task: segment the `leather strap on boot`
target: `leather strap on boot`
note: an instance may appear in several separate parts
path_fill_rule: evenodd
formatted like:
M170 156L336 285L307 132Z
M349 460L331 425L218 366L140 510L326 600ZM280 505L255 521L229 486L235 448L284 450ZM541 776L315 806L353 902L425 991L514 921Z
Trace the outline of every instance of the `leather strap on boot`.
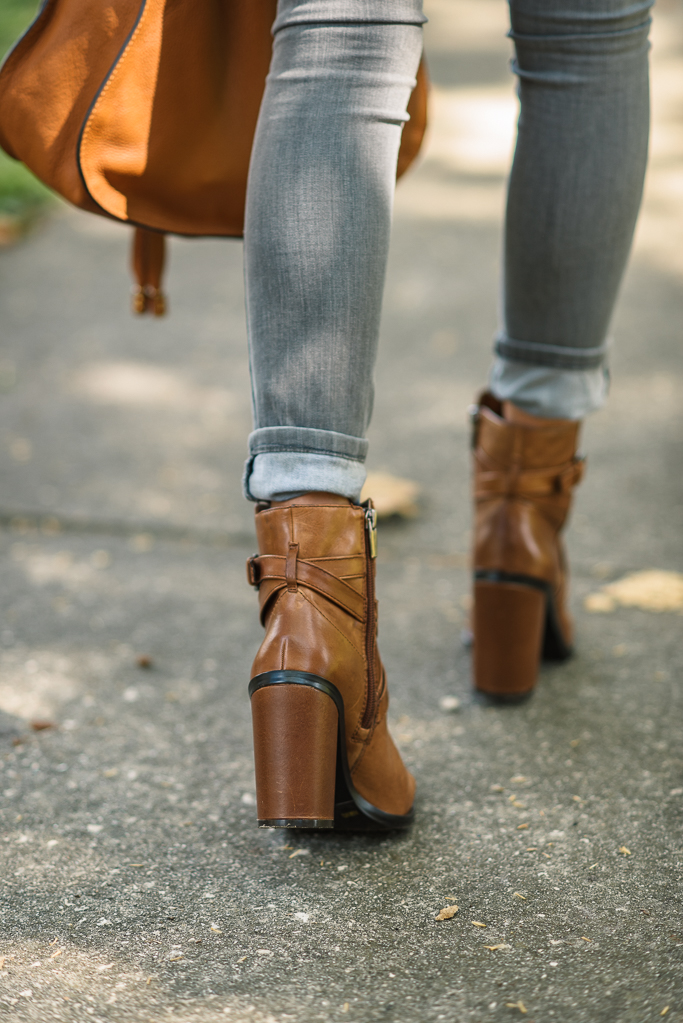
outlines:
M264 623L267 607L272 598L284 588L294 593L301 585L322 595L361 622L365 619L364 597L343 579L339 574L363 576L365 569L365 560L359 556L325 561L325 569L312 560L301 560L298 555L299 547L298 543L290 543L287 556L275 555L254 555L247 560L247 581L259 590L261 622Z
M490 470L479 468L476 475L475 498L485 500L494 497L514 497L529 500L563 494L567 496L582 479L585 471L585 457L580 454L565 464L541 469L532 469L526 470L517 465L502 469L498 468Z

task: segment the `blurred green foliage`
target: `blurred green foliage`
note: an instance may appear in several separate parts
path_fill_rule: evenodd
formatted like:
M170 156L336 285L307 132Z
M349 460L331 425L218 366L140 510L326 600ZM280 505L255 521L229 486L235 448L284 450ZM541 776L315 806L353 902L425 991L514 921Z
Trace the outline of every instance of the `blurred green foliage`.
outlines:
M52 193L33 176L23 165L8 156L0 149L0 213L16 214L20 216L31 215L52 198ZM36 0L0 0L0 55L4 55L22 34L36 15L39 5Z

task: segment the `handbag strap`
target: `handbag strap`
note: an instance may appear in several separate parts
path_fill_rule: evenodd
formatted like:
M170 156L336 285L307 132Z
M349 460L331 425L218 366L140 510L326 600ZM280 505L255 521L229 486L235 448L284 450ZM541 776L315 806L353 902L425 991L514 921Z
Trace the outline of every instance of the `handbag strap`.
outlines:
M166 251L166 235L162 232L136 227L134 234L132 253L132 267L138 286L133 288L132 308L135 313L141 315L149 313L155 316L163 316L167 310L167 302L161 287Z

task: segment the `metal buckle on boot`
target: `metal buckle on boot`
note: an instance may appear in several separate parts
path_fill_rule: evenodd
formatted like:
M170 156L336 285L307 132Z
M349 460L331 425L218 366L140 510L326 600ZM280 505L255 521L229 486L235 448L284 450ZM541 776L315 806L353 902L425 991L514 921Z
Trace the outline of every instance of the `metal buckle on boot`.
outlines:
M468 406L467 413L470 421L471 431L471 446L474 451L476 449L478 440L478 432L480 420L480 405L471 404L473 405Z
M556 488L559 493L567 494L571 493L573 487L579 484L584 476L586 459L584 455L578 454L565 470L557 477L556 484Z
M258 562L258 555L256 554L248 558L246 564L247 580L250 585L258 589L260 581L260 574Z

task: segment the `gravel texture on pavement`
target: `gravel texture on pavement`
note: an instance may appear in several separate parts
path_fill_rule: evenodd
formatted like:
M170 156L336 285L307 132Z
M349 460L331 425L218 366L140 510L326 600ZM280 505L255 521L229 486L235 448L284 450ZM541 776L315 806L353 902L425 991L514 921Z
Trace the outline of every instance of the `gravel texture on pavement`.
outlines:
M0 252L0 885L0 1019L13 1023L289 1022L422 1023L524 1019L538 1023L637 1023L683 1019L683 928L681 912L683 722L681 612L624 607L589 613L583 601L607 583L646 568L682 573L683 5L663 0L655 13L653 154L643 218L614 325L613 394L584 431L589 470L579 492L569 538L579 648L569 664L544 668L534 699L515 707L494 707L472 696L467 646L469 507L468 406L485 378L495 324L504 185L515 112L503 0L431 0L428 43L434 88L431 135L424 158L398 190L369 466L420 483L419 517L380 524L380 644L391 682L391 729L418 782L417 822L408 834L370 837L257 830L247 681L261 631L243 563L254 548L252 515L239 486L250 417L240 243L173 241L169 318L137 321L127 313L127 229L65 209L19 246Z

